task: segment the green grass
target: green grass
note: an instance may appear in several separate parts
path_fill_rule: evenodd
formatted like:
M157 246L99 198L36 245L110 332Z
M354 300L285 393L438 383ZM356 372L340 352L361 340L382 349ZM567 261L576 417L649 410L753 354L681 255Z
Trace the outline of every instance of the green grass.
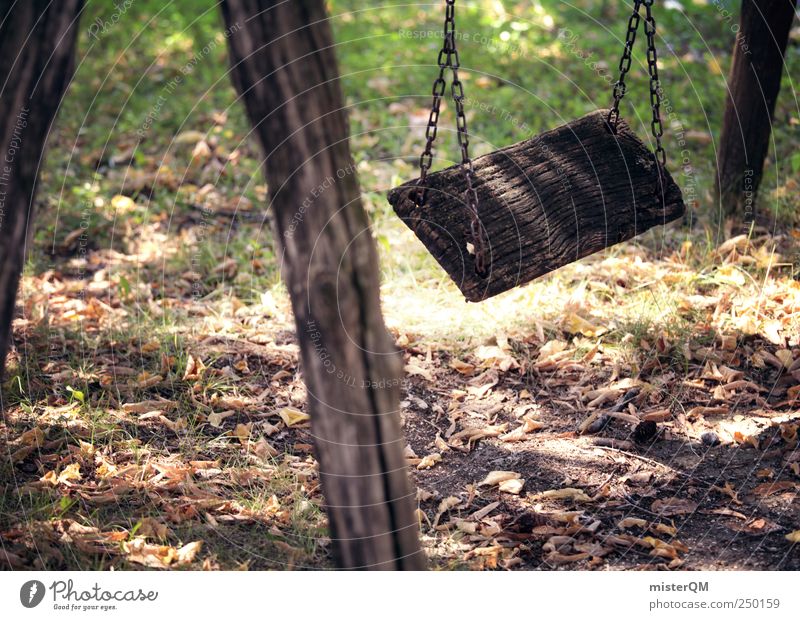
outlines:
M198 243L198 213L187 205L193 201L193 183L203 183L189 170L191 146L173 143L177 134L191 130L212 136L223 152L241 151L237 163L211 182L225 199L247 196L261 213L265 211L260 154L226 73L227 61L221 18L215 7L179 0L166 5L150 1L135 2L122 20L94 38L84 32L98 19L108 19L114 8L90 1L84 20L75 79L61 111L40 193L41 210L30 270L39 273L52 266L52 254L81 258L75 233L85 228L89 248L134 252L137 230L156 221L170 246L162 258L118 269L127 282L156 278L168 280L190 270L199 272L199 295L212 294L220 283L247 302L280 283L268 220L256 227L214 218ZM473 153L478 154L504 146L610 103L610 88L622 46L628 10L614 3L583 0L569 4L551 0L504 2L481 0L458 5L457 21ZM353 0L336 0L330 7L353 136L352 147L364 193L364 203L374 222L384 281L437 287L445 284L435 265L402 229L384 199L385 190L413 176L424 137L423 127L441 36L442 8L439 2L417 5L382 2L366 6ZM657 6L662 86L680 124L693 137L686 142L690 168L680 169L682 147L668 126L665 141L672 171L691 203L692 218L701 227L717 213L711 199L715 165L714 141L718 140L733 36L731 23L713 4L684 2L685 13ZM775 147L768 160L759 205L786 225L800 210L791 183L800 161L795 155L799 123L787 79L776 110ZM151 194L135 195L137 210L115 214L108 201L123 189L124 163L110 168L109 161L133 150L131 174L164 166L174 178L189 181L180 189L158 185ZM643 37L638 38L623 114L643 138L649 136L649 108ZM456 156L452 103L444 102L436 166L447 166ZM230 256L238 263L233 280L214 273L214 268ZM796 74L799 61L796 46L789 46L786 75ZM88 274L80 261L70 268L80 277ZM184 78L176 89L166 90L176 75ZM212 120L221 113L228 117L221 126ZM152 118L140 143L137 134L148 122ZM708 231L712 247L719 233ZM188 62L192 72L181 73Z
M138 131L160 95L167 98L137 150L136 165L164 160L181 178L189 161L187 149L171 143L178 133L191 129L215 136L226 150L243 149L242 162L214 183L223 194L244 194L259 204L254 187L260 183L260 153L248 140L249 127L226 74L227 62L221 19L214 6L179 0L166 5L149 1L135 2L124 18L96 40L82 32L76 77L59 117L58 146L52 147L42 195L47 211L58 210L58 219L40 217L38 231L40 246L57 245L81 224L83 207L120 189L118 180L94 174L94 165L135 146ZM557 125L610 103L610 84L621 52L627 9L614 3L583 0L569 4L551 0L504 2L481 0L458 6L460 49L474 153L486 152ZM368 206L379 225L389 212L381 194L388 186L410 176L423 142L422 128L408 128L409 114L424 115L436 69L433 65L441 42L442 3L411 5L382 2L367 6L353 0L338 0L330 4L344 88L350 108L353 148ZM657 6L662 85L677 118L687 131L708 133L718 140L733 36L730 25L712 3L685 2L685 13ZM795 152L799 125L788 79L776 109L775 149L768 159L761 203L786 218L797 211L797 193L782 188L800 167ZM679 173L681 147L668 127L665 146L680 184L695 184L700 215L714 213L710 199L715 163L714 144L689 141L691 178ZM649 107L643 38L636 45L623 113L643 138L649 135ZM114 223L107 210L95 209L88 215L92 247L107 247ZM182 212L174 193L160 189L149 203L146 215ZM457 155L452 131L443 131L437 148L440 167ZM107 18L114 8L90 1L84 20L86 29L96 18ZM175 91L165 95L165 86L193 59L193 69ZM788 76L796 73L799 61L797 47L790 45L786 60ZM444 127L453 128L453 108L448 102L441 118ZM222 128L210 122L211 115L224 110L229 118ZM268 231L251 242L269 247ZM405 159L411 166L396 169L396 158ZM74 153L68 148L78 140L79 149ZM571 36L559 36L567 28Z

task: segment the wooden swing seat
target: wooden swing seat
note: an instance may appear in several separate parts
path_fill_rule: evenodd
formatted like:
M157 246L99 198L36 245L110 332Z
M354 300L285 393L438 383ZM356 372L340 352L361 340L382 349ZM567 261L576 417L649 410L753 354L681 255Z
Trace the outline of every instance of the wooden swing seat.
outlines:
M487 239L486 254L488 272L484 278L476 273L470 240L470 215L464 199L464 176L460 165L427 175L425 205L416 206L409 195L419 189L418 178L389 191L388 199L398 216L410 227L459 288L468 301L481 301L541 276L570 263L683 216L685 209L680 190L666 169L662 169L661 181L653 154L621 118L614 134L607 122L608 110L600 110L527 140L474 159L474 182L479 200L478 213Z

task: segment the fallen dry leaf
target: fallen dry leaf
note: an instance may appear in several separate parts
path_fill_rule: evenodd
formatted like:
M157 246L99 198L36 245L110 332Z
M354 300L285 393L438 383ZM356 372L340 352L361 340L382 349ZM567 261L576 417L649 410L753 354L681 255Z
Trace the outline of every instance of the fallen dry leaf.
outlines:
M310 420L310 416L296 408L289 406L282 408L278 413L281 418L287 427L293 427L304 423Z
M249 439L251 434L252 427L252 423L246 424L240 424L242 423L236 425L235 429L232 431L232 435L238 439L242 444L246 443Z
M263 460L265 460L277 456L279 453L263 436L252 448L254 454Z
M208 415L207 419L210 425L215 428L221 428L224 420L225 419L234 415L235 415L235 411L227 411L223 412L213 412Z
M169 419L160 411L152 411L141 415L137 418L141 421L156 420L168 428L175 433L179 434L187 428L188 424L185 418L180 417L174 421Z
M522 476L517 472L496 470L497 471L491 471L477 486L496 486L503 482L514 479L518 479Z
M698 416L721 415L729 413L729 407L725 406L708 407L706 406L699 406L691 409L686 414L688 418L693 418Z
M130 386L136 388L143 389L155 386L164 381L164 378L160 375L151 373L146 370L138 375L135 380L129 383Z
M442 460L442 456L440 453L434 452L422 458L417 467L418 470L429 469Z
M139 527L136 531L136 535L148 538L153 538L161 540L165 540L169 532L167 525L152 517L145 517L139 522Z
M449 496L441 501L438 507L434 520L432 524L432 529L436 528L439 522L441 517L444 513L461 504L461 500L457 497L453 496Z
M476 511L471 514L469 518L476 521L480 521L482 519L487 516L500 505L500 501L495 501Z
M19 437L17 441L20 445L29 446L40 447L45 439L45 433L40 427L36 427L25 432Z
M649 527L651 531L658 534L662 534L670 536L675 536L677 533L677 529L676 527L661 523L653 524Z
M651 506L652 511L664 517L687 514L691 514L697 510L698 504L690 500L674 497L654 501Z
M518 495L522 489L524 485L524 479L518 478L514 478L501 482L498 487L499 491L515 495Z
M606 328L595 325L574 312L569 314L563 319L562 326L565 331L570 334L581 334L588 337L595 337L600 335L606 331Z
M68 484L73 481L81 479L80 465L77 463L73 463L64 468L58 477L58 482Z
M499 440L506 442L512 442L521 441L525 439L527 435L535 431L540 430L546 426L543 423L529 418L524 418L522 425L510 432L499 436Z
M192 562L202 547L202 541L191 542L179 549L166 545L155 545L147 543L143 538L137 538L132 541L123 544L123 549L129 561L143 565L150 568L167 568L172 565L179 566L188 564Z
M115 483L110 490L99 492L84 490L79 491L81 497L88 503L95 505L104 505L113 503L117 504L123 498L136 490L136 486L126 483Z
M576 488L566 488L549 490L539 493L534 496L535 499L556 499L554 500L568 499L578 503L591 502L592 498L587 495L584 491Z
M132 541L123 544L123 551L129 561L151 568L167 568L177 558L177 550L173 547L165 545L155 545L147 543L144 538L137 538Z
M191 563L202 548L203 544L203 541L196 541L187 544L177 550L175 561L176 565L183 565Z
M121 406L122 410L129 413L135 413L140 414L154 411L155 410L164 411L171 410L177 407L178 403L174 400L149 400L132 403L126 403Z
M766 497L783 491L794 490L798 485L791 481L776 481L774 482L767 482L760 484L753 489L753 494L762 497Z
M498 346L493 346L483 345L476 348L474 352L474 356L483 363L483 367L496 367L503 372L513 369L519 368L519 363L508 353Z
M648 523L646 520L632 517L628 517L619 522L618 525L621 529L627 529L633 527L647 528Z
M451 360L450 367L458 372L463 375L469 376L473 374L476 369L474 365L462 361L457 359Z
M430 371L416 363L411 360L404 368L405 372L411 376L418 376L422 377L428 381L433 382L434 378Z
M754 536L762 536L779 531L783 528L776 523L764 518L760 517L747 520L743 523L738 522L738 521L727 523L727 527L742 534Z
M642 421L664 422L672 418L672 414L671 410L667 409L660 409L660 410L644 413L640 416Z
M190 353L187 358L186 369L182 380L195 380L200 378L206 367L200 359L195 357Z

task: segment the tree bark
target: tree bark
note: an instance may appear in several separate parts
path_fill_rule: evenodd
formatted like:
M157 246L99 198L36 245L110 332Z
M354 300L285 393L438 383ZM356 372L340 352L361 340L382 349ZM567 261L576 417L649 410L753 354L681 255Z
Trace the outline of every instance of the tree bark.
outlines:
M755 220L754 200L762 177L764 162L769 146L773 116L783 70L783 59L795 10L796 0L742 0L741 16L734 49L718 155L717 195L720 202L723 216L733 217L747 228Z
M297 328L317 456L336 561L340 567L367 569L421 569L424 565L403 449L405 444L399 422L399 388L402 370L400 357L384 325L380 309L377 252L360 199L360 191L348 143L348 127L333 49L333 39L322 0L225 0L221 7L228 28L232 78L266 155L265 168L284 276L290 294Z
M13 317L18 284L24 262L26 245L33 217L36 182L49 132L64 93L71 79L79 16L83 4L82 0L65 0L59 3L48 0L30 0L25 2L4 0L0 4L0 142L0 291L0 378L3 372L11 335L10 327Z

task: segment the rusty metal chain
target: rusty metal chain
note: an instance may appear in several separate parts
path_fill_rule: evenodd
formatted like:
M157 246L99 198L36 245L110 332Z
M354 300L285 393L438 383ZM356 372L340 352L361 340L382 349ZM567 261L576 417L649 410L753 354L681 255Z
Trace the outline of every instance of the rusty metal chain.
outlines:
M643 0L646 13L644 29L647 36L647 50L648 70L650 78L650 100L652 112L651 127L656 146L654 153L656 160L662 168L666 166L666 154L663 148L661 140L664 132L660 114L661 96L661 86L658 73L656 44L655 46L656 24L652 14L652 6L655 0Z
M615 132L620 117L619 105L627 90L625 78L630 69L632 60L632 51L640 21L640 9L643 4L645 8L645 23L644 27L647 40L647 56L648 72L650 79L650 104L652 113L651 130L655 142L654 157L659 167L659 175L666 164L666 154L662 144L663 128L660 111L661 101L661 86L658 74L656 44L655 46L656 23L652 14L652 7L655 0L634 0L634 7L628 22L625 44L619 66L619 77L613 88L613 103L608 116L608 122Z
M480 275L486 275L486 235L478 214L478 198L474 180L474 169L469 153L469 136L466 115L464 109L464 89L458 75L460 64L456 43L455 0L445 0L444 43L438 55L439 74L432 87L432 103L426 133L426 145L419 161L420 168L419 189L415 196L415 201L418 206L425 205L427 176L433 161L433 144L437 136L441 102L446 88L445 75L448 68L452 72L451 95L455 105L458 143L461 151L461 164L466 186L464 200L470 213L470 233L474 251L476 272Z
M420 172L420 185L423 189L418 196L417 204L424 205L425 193L424 189L428 172L431 167L433 159L432 148L438 132L438 123L440 112L441 101L446 89L445 72L450 66L452 55L452 45L454 41L455 26L454 17L454 1L447 3L444 27L444 44L438 55L439 74L433 84L431 109L426 130L426 146L419 160Z
M613 87L613 103L607 119L612 128L616 131L617 123L620 117L619 110L619 104L626 93L627 87L625 83L625 78L631 67L632 59L632 51L640 21L640 9L642 0L635 0L633 10L628 21L625 44L622 56L619 63L619 77Z

